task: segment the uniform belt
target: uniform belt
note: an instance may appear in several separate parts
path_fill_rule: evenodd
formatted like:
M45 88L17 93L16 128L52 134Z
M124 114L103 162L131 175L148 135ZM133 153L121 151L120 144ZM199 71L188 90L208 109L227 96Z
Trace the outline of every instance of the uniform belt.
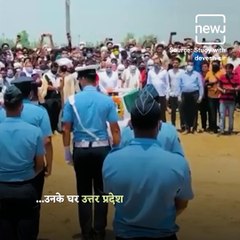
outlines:
M87 141L76 142L74 143L74 147L79 148L85 148L94 147L92 148L97 147L106 147L110 145L108 140L103 140L101 141L95 141L91 142Z

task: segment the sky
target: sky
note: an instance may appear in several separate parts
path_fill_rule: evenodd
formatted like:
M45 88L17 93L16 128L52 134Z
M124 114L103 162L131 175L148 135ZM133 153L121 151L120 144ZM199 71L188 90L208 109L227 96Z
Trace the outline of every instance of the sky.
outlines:
M170 32L178 32L173 40L181 40L186 37L195 37L195 16L198 14L224 14L226 17L226 32L215 37L222 39L223 35L225 34L227 42L231 43L235 40L240 39L240 17L238 17L240 6L240 0L71 0L71 33L74 45L80 41L91 42L101 41L108 37L112 37L115 42L121 42L128 32L133 33L137 39L142 36L152 34L156 35L159 41L168 41ZM46 32L52 33L55 42L60 43L66 42L65 13L65 0L0 0L0 35L10 38L14 38L19 31L26 30L29 34L31 40L37 40L42 33ZM209 21L213 24L222 24L222 18L212 17L208 19L200 19L202 24ZM206 35L200 37L212 38L214 36Z

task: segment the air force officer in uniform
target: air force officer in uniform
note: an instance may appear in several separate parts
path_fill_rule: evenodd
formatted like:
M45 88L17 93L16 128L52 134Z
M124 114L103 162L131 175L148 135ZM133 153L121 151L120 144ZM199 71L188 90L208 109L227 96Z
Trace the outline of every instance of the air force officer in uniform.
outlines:
M36 240L39 221L39 209L36 202L38 199L38 193L35 186L35 176L42 172L44 165L44 147L42 133L40 129L24 121L20 117L23 107L23 98L20 90L14 86L10 86L6 91L4 97L4 104L6 111L7 118L0 124L0 150L0 240Z
M102 198L100 196L100 203L95 204L94 211L94 223L92 217L92 213L93 207L91 203L83 203L81 200L83 195L93 195L92 189L94 189L94 195L103 195L102 168L103 162L111 148L107 128L107 122L109 123L113 139L113 145L118 145L120 142L120 131L118 123L118 117L115 105L111 98L97 91L95 86L97 66L88 66L75 69L78 73L78 79L80 83L82 91L75 95L70 97L66 103L63 110L63 142L65 149L65 160L71 164L72 156L70 148L71 140L70 142L71 131L73 131L73 161L77 183L77 192L79 196L79 218L83 239L93 239L93 237L100 240L105 238L105 228L107 224L107 204L102 202Z

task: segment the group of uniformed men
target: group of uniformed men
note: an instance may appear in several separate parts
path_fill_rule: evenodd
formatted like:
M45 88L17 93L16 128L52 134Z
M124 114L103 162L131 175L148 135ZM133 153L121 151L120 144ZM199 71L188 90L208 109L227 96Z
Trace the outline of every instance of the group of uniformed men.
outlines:
M188 200L193 199L190 171L175 129L171 124L161 122L161 107L157 100L159 96L153 85L147 85L139 94L131 111L131 119L126 127L124 127L121 134L115 105L110 97L99 92L96 87L96 66L89 66L77 68L79 84L82 91L68 98L63 108L62 121L62 134L65 153L65 159L68 164L73 164L77 182L77 192L78 196L94 194L100 196L111 192L115 195L124 195L124 202L115 204L114 231L117 239L149 239L176 240L178 228L175 222L176 218L187 206ZM8 87L4 95L4 107L0 111L0 236L1 240L36 240L39 230L40 206L37 202L42 196L44 177L51 175L52 161L51 127L47 111L40 106L35 105L28 100L31 92L31 78L21 77L14 81L12 86ZM105 229L107 225L107 203L95 203L93 216L93 204L79 202L78 207L80 225L83 239L105 239ZM112 143L109 139L108 125L112 136ZM71 144L71 133L73 137Z

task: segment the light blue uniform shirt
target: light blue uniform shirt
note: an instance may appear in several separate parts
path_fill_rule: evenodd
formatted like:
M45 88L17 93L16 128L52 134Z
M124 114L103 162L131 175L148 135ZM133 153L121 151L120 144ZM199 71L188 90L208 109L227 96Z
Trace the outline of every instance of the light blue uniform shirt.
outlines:
M44 151L43 138L40 128L34 126L26 122L19 118L6 118L0 125L0 181L5 182L13 182L24 181L32 179L35 177L34 164L34 157L40 155L44 155Z
M140 139L134 138L129 145L121 149L112 151L106 158L103 164L103 172L104 193L112 193L115 195L124 195L123 203L116 203L116 208L114 222L114 229L116 236L125 238L142 237L149 237L154 238L171 236L178 231L178 227L175 222L176 218L176 214L175 199L189 200L193 198L193 194L191 186L191 181L190 170L187 162L182 156L168 152L162 149L157 140L149 139Z
M184 156L184 152L179 139L176 129L172 124L162 122L161 124L161 128L157 137L157 139L163 149L170 152L175 153L177 153L183 156ZM119 147L120 148L127 146L131 141L134 137L134 133L130 126L128 126L122 129L121 140Z
M50 121L47 111L42 107L34 104L30 101L25 99L23 102L23 109L21 115L21 119L22 119L26 122L40 128L42 132L44 138L52 135L52 133ZM2 107L0 110L0 123L4 121L6 117L6 113L4 109Z
M75 105L78 113L81 119L82 125L91 132L95 134L100 140L108 140L107 122L111 123L118 122L118 117L117 113L116 106L111 97L105 95L97 91L96 87L90 86L86 86L83 90L75 95ZM76 116L71 105L68 100L65 104L63 111L62 123L73 123L73 141L76 142L85 140L86 141L95 141L95 139L84 131L79 124Z
M179 82L178 80L179 86L180 87L178 87L180 95L184 92L184 93L188 93L196 91L199 91L199 97L203 98L204 90L202 77L198 72L194 71L193 71L189 73L186 70L184 73L179 76Z

